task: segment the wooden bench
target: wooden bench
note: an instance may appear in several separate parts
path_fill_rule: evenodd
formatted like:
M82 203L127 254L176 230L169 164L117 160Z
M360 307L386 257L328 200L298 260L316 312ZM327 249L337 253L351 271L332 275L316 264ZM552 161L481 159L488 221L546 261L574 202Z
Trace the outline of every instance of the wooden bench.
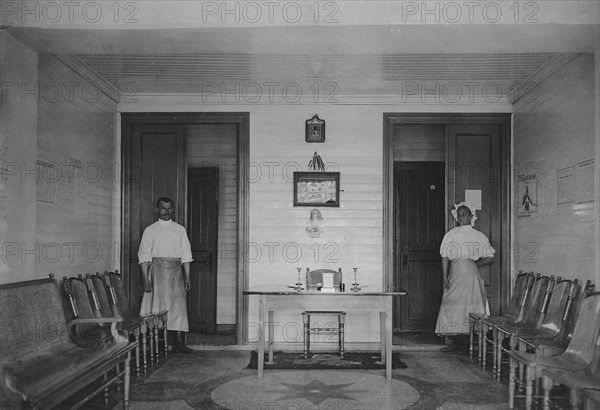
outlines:
M71 342L69 335L72 328L82 323L89 323L91 319L77 319L66 323L63 304L57 283L52 274L50 279L34 280L0 285L0 387L3 399L27 408L51 408L62 402L61 407L78 408L116 382L123 381L123 406L128 407L130 377L130 365L131 351L136 348L134 343L120 341L108 344L100 344L90 347L80 347ZM102 376L105 377L104 384L77 403L65 402L68 398ZM99 324L110 323L108 319L98 319ZM115 332L116 340L121 340ZM108 375L115 368L115 372Z

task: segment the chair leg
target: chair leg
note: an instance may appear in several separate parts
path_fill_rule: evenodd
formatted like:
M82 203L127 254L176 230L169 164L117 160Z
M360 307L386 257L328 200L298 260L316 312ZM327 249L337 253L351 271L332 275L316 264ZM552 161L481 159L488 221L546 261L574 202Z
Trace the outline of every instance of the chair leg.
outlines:
M509 376L509 409L514 409L515 393L515 387L517 379L516 372L517 363L514 358L510 357Z
M526 398L526 409L528 410L532 409L533 403L533 396L534 398L533 392L535 377L535 370L531 365L526 365L525 374L526 392L525 390Z
M135 353L136 357L136 375L139 376L140 372L140 328L133 329L133 333L134 339L136 343Z
M487 336L487 330L489 329L487 325L483 325L482 331L483 333L483 339L484 337L482 348L482 361L481 365L484 370L486 369L487 363L486 365L487 357L487 345L488 341Z
M152 323L149 328L149 338L150 344L149 342L150 358L150 365L154 365L154 342L155 336L154 338L155 332L155 325L156 324Z
M156 325L156 330L154 333L155 340L154 338L155 344L155 358L157 365L159 362L159 334L160 330L158 326L158 320L157 318Z
M148 325L144 323L142 330L142 345L143 365L143 370L145 374L147 371L147 343L148 329Z
M475 329L474 328L475 324L475 320L472 318L470 318L469 333L469 358L472 359L473 357L473 351L474 333Z
M128 410L129 406L129 401L130 379L130 366L131 352L128 352L127 357L125 361L124 387L123 398L123 408Z
M570 389L570 401L571 407L573 410L577 410L581 409L583 402L582 392L576 389Z
M500 381L500 370L502 358L502 349L504 338L504 334L501 334L501 332L497 331L498 336L497 337L496 345L494 349L494 355L493 362L494 362L492 370L492 376L495 377L497 381Z
M550 408L550 392L553 386L553 382L551 378L546 376L543 376L542 383L543 394L542 403L542 409L545 410L549 410Z
M484 326L482 320L479 320L479 332L480 332L478 336L478 365L481 366L482 364L482 345L484 342L485 333L484 332Z
M497 355L498 345L501 345L503 337L498 330L499 329L495 326L494 325L492 332L492 376L494 377L496 376L497 364Z
M167 327L167 322L165 319L163 322L164 341L164 353L165 357L167 357L168 347L168 340L167 336L168 332Z

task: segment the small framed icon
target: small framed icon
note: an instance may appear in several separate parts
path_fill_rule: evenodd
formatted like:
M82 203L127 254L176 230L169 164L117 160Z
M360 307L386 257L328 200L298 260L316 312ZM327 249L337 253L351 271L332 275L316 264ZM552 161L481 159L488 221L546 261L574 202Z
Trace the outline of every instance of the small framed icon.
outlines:
M315 142L321 143L325 141L325 121L320 119L316 113L311 119L306 120L306 125L305 130L306 134L305 138L306 142L310 143Z

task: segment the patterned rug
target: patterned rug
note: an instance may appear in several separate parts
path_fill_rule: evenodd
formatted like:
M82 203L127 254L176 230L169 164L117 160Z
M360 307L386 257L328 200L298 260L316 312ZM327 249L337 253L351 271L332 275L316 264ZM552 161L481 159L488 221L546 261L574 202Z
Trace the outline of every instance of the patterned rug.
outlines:
M264 369L365 369L385 369L385 364L380 361L381 357L379 353L371 352L362 353L356 352L349 352L345 353L343 361L338 354L310 354L305 360L303 353L293 353L275 352L273 358L273 363L264 362ZM392 353L392 369L404 369L408 367L400 358L400 353ZM251 358L247 368L252 369L257 369L258 359L258 355L256 351L252 351ZM268 355L265 353L265 360L268 360Z

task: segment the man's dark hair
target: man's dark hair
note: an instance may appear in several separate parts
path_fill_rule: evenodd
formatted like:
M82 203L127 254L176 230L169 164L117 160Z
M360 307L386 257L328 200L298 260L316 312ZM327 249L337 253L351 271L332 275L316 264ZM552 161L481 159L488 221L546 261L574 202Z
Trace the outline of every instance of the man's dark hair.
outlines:
M156 202L156 208L158 208L160 203L160 202L169 203L173 204L173 200L168 197L160 197Z

